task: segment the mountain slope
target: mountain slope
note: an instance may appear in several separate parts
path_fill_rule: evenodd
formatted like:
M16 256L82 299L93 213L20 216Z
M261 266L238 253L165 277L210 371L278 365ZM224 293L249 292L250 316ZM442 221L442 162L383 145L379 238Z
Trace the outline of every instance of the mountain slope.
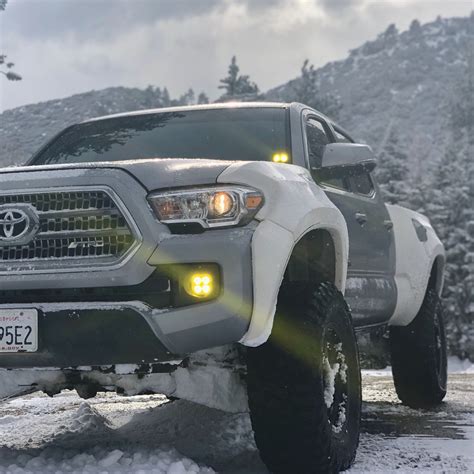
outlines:
M415 20L408 31L398 33L393 25L375 39L352 51L345 60L329 63L316 72L321 92L329 92L339 97L342 104L339 121L359 139L371 144L376 151L380 151L393 128L397 129L401 145L414 162L416 177L431 163L435 163L443 155L446 141L444 132L451 98L467 68L468 57L474 46L474 14L467 18L440 19L422 26ZM180 101L171 101L166 90L151 87L145 90L115 87L9 110L0 114L0 165L22 164L42 143L67 125L95 116L138 109L166 106ZM294 100L296 79L266 93L266 100Z
M0 114L0 166L22 164L44 143L50 138L67 126L94 117L133 110L170 106L179 104L181 100L171 100L166 89L154 88L150 86L144 90L121 87L116 87L74 95L64 99L49 101L8 110Z
M372 145L376 152L380 152L392 129L396 129L400 144L412 160L416 177L425 169L427 162L435 164L444 153L446 138L444 130L448 122L451 101L467 71L469 58L474 49L474 14L467 18L438 19L434 22L421 26L417 21L413 22L409 30L401 33L392 25L375 39L350 52L346 59L328 64L316 71L321 93L331 93L339 97L342 104L339 120L355 137ZM268 92L267 97L274 100L293 100L297 79Z

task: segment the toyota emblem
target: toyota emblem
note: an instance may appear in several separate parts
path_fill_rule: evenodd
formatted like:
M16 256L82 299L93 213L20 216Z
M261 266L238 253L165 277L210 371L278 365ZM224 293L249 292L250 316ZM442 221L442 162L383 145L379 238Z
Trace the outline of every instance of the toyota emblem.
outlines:
M31 206L23 205L18 205L18 207L12 207L0 206L0 245L3 245L11 243L23 245L32 241L38 229L38 218L36 213Z

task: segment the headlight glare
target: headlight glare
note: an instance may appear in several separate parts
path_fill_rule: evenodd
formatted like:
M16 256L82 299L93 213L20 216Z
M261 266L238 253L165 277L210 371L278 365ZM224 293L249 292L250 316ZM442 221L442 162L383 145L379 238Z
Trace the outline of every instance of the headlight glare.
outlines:
M229 226L244 224L252 219L261 207L263 203L263 194L251 188L240 186L210 188L178 190L155 193L149 196L149 201L155 213L160 221L166 224L200 223L205 228Z
M209 210L211 216L216 217L223 217L230 214L234 211L237 204L237 201L234 195L226 191L219 191L214 194L211 198Z

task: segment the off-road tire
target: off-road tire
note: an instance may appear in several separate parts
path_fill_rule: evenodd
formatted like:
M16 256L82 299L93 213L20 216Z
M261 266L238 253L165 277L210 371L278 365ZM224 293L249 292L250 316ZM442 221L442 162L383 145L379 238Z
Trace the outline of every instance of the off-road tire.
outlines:
M248 395L251 418L256 443L263 461L272 473L334 473L348 468L354 460L359 439L361 404L361 386L358 350L350 313L342 294L331 283L321 283L317 289L283 286L280 292L272 335L264 345L247 350L248 382ZM328 395L328 367L336 368L335 360L341 369L336 373L333 396ZM325 393L330 405L326 405ZM345 384L342 378L346 373Z
M429 289L426 294L422 305L415 319L407 327L390 327L390 343L393 378L397 394L402 403L413 408L428 408L433 407L441 403L446 394L447 378L447 357L446 340L441 303L439 297L434 289Z

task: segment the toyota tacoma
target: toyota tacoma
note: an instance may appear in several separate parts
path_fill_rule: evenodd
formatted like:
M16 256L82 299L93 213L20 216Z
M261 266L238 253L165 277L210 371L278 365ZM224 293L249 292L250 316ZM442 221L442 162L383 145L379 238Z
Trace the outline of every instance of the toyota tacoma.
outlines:
M0 399L40 390L52 395L69 388L86 398L108 389L124 394L161 393L233 412L249 410L257 446L264 462L272 472L336 472L348 468L354 460L359 439L361 404L361 377L355 332L387 326L394 380L399 400L411 407L431 407L441 402L446 392L446 346L440 299L443 284L444 248L426 217L410 210L385 203L374 178L375 157L369 146L355 143L350 134L316 110L298 103L230 103L140 111L98 118L69 126L41 148L25 166L0 169Z

